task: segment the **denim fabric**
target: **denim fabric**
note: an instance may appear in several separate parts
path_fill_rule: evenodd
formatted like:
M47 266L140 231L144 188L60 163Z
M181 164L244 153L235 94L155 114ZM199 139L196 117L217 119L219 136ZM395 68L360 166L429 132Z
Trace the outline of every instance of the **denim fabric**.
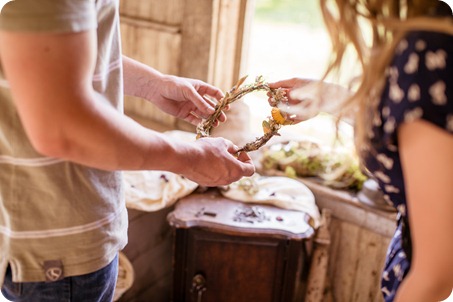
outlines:
M3 296L12 301L25 302L112 302L118 273L118 255L109 265L95 272L81 276L67 277L61 280L53 282L36 282L16 283L12 281L12 276L11 269L8 267L2 289Z

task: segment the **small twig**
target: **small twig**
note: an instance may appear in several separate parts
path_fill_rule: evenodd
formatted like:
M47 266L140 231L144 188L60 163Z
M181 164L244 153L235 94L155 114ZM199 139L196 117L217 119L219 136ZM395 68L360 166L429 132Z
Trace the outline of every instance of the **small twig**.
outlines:
M248 143L247 143L237 151L237 154L241 152L248 152L255 151L262 147L263 146L274 136L280 136L280 134L276 131L271 132L267 133L260 137L256 138L256 140L252 142Z

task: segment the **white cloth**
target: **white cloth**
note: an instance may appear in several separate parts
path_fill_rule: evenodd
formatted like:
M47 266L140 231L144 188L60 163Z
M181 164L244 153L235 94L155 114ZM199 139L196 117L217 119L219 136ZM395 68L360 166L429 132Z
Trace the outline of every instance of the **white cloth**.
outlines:
M256 174L251 177L245 177L240 180L229 185L227 190L220 190L223 196L235 200L250 203L270 204L280 208L304 212L311 217L311 225L316 229L320 224L320 215L319 210L315 202L315 198L311 190L302 183L296 180L287 177L271 176L267 177ZM170 172L160 171L124 171L126 206L130 208L146 211L157 211L172 205L181 198L191 194L198 186L198 184L181 176ZM195 140L195 134L176 130L166 132L164 134L187 141Z
M174 173L162 171L124 171L126 207L144 211L156 211L173 205L177 200L190 194L198 187L198 184L188 179Z
M315 197L309 188L299 181L286 177L271 176L267 177L256 174L254 176L244 178L232 184L225 190L221 190L222 195L231 199L249 203L270 204L280 208L304 212L310 216L312 225L315 228L319 227L321 219L320 213L315 201Z
M170 172L160 171L124 171L126 205L129 208L145 211L156 211L173 205L178 200L192 193L198 186L196 183L183 177ZM166 135L186 142L195 141L196 135L193 133L177 130L163 132Z

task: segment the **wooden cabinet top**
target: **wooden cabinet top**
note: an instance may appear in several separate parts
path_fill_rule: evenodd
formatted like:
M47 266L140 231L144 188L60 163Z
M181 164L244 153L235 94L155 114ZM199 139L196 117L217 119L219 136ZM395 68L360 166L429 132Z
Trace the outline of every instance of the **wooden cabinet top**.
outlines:
M260 236L292 239L299 240L311 237L314 233L314 229L308 223L309 216L302 212L283 209L268 205L245 203L225 198L219 192L212 192L192 194L180 200L175 206L175 210L168 215L167 219L172 226L176 228L181 228L202 227L210 230L227 234L247 236Z

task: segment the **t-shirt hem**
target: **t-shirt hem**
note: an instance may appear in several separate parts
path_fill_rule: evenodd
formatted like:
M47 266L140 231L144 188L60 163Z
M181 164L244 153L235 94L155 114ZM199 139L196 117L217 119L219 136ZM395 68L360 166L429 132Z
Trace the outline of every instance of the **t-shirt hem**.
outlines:
M64 271L63 269L64 278L69 277L81 276L95 272L101 269L110 264L122 249L121 247L117 249L112 249L112 251L104 254L102 258L94 259L87 262L80 263L76 263L72 265L64 265ZM15 274L13 269L13 282L46 282L43 270L27 270L26 276L20 274Z

